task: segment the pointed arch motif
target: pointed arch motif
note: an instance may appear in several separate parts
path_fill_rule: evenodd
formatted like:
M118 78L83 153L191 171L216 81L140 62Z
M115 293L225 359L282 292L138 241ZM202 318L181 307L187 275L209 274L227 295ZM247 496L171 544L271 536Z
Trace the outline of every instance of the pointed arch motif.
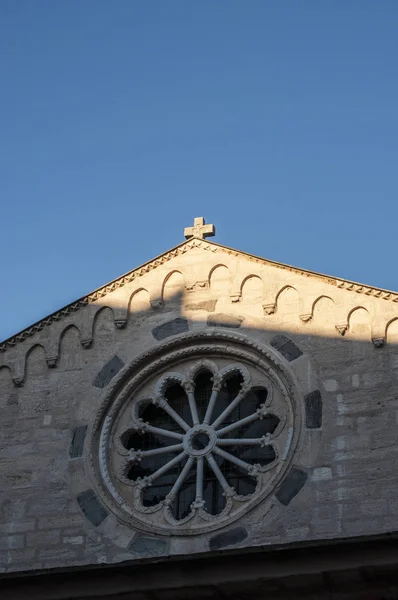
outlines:
M30 347L25 356L25 360L24 379L27 380L30 376L47 375L47 371L46 352L44 347L41 343L36 343Z
M214 266L210 271L208 279L209 281L209 287L211 292L214 292L227 296L231 280L231 274L229 269L225 264L221 264L221 263Z
M95 314L93 319L92 326L92 340L95 346L96 338L108 339L110 342L115 334L115 313L112 307L106 305L100 307Z
M367 341L371 341L371 328L372 330L371 316L367 308L363 306L356 306L350 310L347 316L348 328L348 337L355 338L359 340Z
M79 328L74 324L69 324L61 333L59 341L59 354L58 363L66 370L76 369L82 367L82 355L81 336Z
M291 316L296 316L298 320L300 302L300 298L298 290L294 286L290 285L286 285L281 288L277 294L275 301L276 307L276 311L279 316L283 316L284 313Z
M251 302L255 301L262 303L264 296L264 282L261 277L255 274L250 274L242 281L241 288L241 298L242 302L248 301Z
M128 306L128 314L136 312L145 312L149 311L151 307L150 300L150 295L147 289L143 287L140 287L132 292L129 299Z
M183 274L178 270L174 270L168 273L163 282L162 289L162 303L171 302L181 297L184 292L185 280Z
M385 328L385 338L386 336L387 343L391 343L398 344L398 317L395 317L388 321Z
M321 334L327 329L334 333L336 318L336 305L334 300L332 297L325 295L321 295L315 299L312 305L311 312L311 316L314 326L320 327L319 332Z

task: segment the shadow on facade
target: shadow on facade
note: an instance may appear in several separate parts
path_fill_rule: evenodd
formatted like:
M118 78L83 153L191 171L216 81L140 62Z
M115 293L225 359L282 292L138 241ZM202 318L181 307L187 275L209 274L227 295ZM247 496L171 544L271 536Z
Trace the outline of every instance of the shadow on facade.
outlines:
M311 312L302 313L299 299L288 287L273 306L265 306L254 288L237 302L224 295L221 288L187 291L178 284L162 290L162 297L151 297L146 290L139 290L122 301L99 300L41 330L39 342L33 337L9 347L4 354L4 363L0 368L0 400L3 428L20 431L25 419L34 419L51 411L52 395L66 385L78 398L81 384L89 378L92 386L106 394L112 381L132 360L156 346L191 332L227 331L241 335L269 347L292 369L305 363L305 369L297 368L298 384L305 388L303 412L307 430L308 460L302 459L299 467L315 484L314 494L307 499L319 503L300 516L294 515L297 528L304 528L300 543L289 536L284 518L266 542L268 549L256 541L256 555L251 548L218 547L211 560L199 555L194 559L175 557L168 565L144 566L139 574L134 561L123 566L103 568L101 573L77 565L72 576L78 577L85 595L69 587L71 575L38 575L37 585L30 579L29 584L19 580L1 583L9 598L56 598L67 597L53 588L60 582L71 598L90 597L94 578L105 587L95 592L97 598L117 598L119 592L132 600L144 598L160 600L175 592L182 598L260 598L273 592L275 598L308 597L316 593L328 598L365 598L371 592L374 599L388 598L385 593L398 593L391 565L397 566L396 545L387 538L396 527L397 513L389 498L398 488L394 471L398 401L397 366L398 321L392 320L382 328L374 324L367 309L359 306L338 316L332 298L321 297L311 306ZM0 519L8 523L7 507L21 496L21 490L8 491L5 485L0 496ZM117 592L107 587L107 569L111 569ZM314 462L310 445L316 441L321 462ZM365 502L363 511L360 506L366 487L375 503ZM4 464L7 483L9 459L2 459L0 447L0 467ZM71 401L71 421L76 413L78 399ZM371 525L370 520L382 506L387 508ZM28 486L23 492L27 500L35 492ZM286 542L290 549L279 548L278 539ZM312 531L308 526L309 513L314 520ZM17 454L12 469L19 470ZM314 478L314 465L318 470L319 481ZM21 443L15 435L15 446Z

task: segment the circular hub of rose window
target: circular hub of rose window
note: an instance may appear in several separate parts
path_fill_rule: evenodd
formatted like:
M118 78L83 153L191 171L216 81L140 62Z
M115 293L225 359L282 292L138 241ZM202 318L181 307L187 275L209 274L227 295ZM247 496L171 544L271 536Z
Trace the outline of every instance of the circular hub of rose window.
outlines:
M270 496L288 467L299 433L300 420L299 399L285 366L279 363L272 351L245 339L220 332L209 335L191 334L175 340L137 360L115 387L99 416L93 437L93 464L99 490L108 506L123 519L138 529L160 533L187 535L200 533L229 524Z

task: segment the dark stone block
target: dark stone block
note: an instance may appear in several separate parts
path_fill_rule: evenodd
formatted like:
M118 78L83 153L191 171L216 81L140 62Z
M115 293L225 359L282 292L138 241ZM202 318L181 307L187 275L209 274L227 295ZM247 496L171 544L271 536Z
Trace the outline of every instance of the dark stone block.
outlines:
M165 554L167 549L168 541L164 539L149 537L138 535L129 543L128 550L132 553L137 554L143 556L160 556Z
M271 341L271 345L283 355L289 362L294 360L301 356L302 352L298 346L291 340L287 337L283 335L276 335Z
M124 362L116 355L108 361L97 375L94 380L93 384L95 387L102 388L106 387L112 379L124 366Z
M220 549L227 546L235 545L242 542L247 536L247 531L242 527L238 527L236 528L219 534L212 537L209 544L210 548L212 551Z
M207 322L209 326L223 327L230 328L239 328L243 322L244 318L239 316L234 315L222 314L217 314L213 315L209 315Z
M298 493L304 485L307 479L307 473L302 470L297 468L293 468L283 481L275 494L280 503L287 506L291 501Z
M18 393L16 392L11 392L11 393L7 401L7 405L18 405Z
M92 489L90 489L84 492L83 492L77 496L77 501L83 513L90 522L95 526L100 525L104 519L108 516L108 512L103 506L98 499L96 495Z
M83 452L85 438L87 429L86 425L75 428L70 446L69 455L70 453L70 458L77 458L82 456Z
M187 320L179 317L171 321L165 323L156 327L152 330L152 334L155 339L159 341L166 338L170 336L188 332L189 328Z
M216 298L215 300L208 300L200 302L187 304L185 308L189 311L192 310L204 310L208 312L213 312L215 309L217 302Z
M312 429L320 428L322 425L322 399L321 394L319 390L315 390L305 396L305 403L306 425L307 428Z

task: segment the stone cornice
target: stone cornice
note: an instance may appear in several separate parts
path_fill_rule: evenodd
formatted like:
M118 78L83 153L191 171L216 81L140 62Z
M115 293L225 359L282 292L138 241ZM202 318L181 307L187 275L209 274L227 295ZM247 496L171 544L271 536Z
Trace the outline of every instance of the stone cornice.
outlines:
M183 254L194 248L199 248L213 252L222 251L230 255L238 257L244 257L249 261L282 269L304 276L319 279L338 288L398 303L398 293L384 289L372 287L355 282L334 277L299 268L260 257L213 242L196 238L191 238L159 256L103 286L35 323L27 328L0 343L0 353L31 337L53 323L57 322L104 297L108 294L122 287L143 275L170 261L171 259Z

